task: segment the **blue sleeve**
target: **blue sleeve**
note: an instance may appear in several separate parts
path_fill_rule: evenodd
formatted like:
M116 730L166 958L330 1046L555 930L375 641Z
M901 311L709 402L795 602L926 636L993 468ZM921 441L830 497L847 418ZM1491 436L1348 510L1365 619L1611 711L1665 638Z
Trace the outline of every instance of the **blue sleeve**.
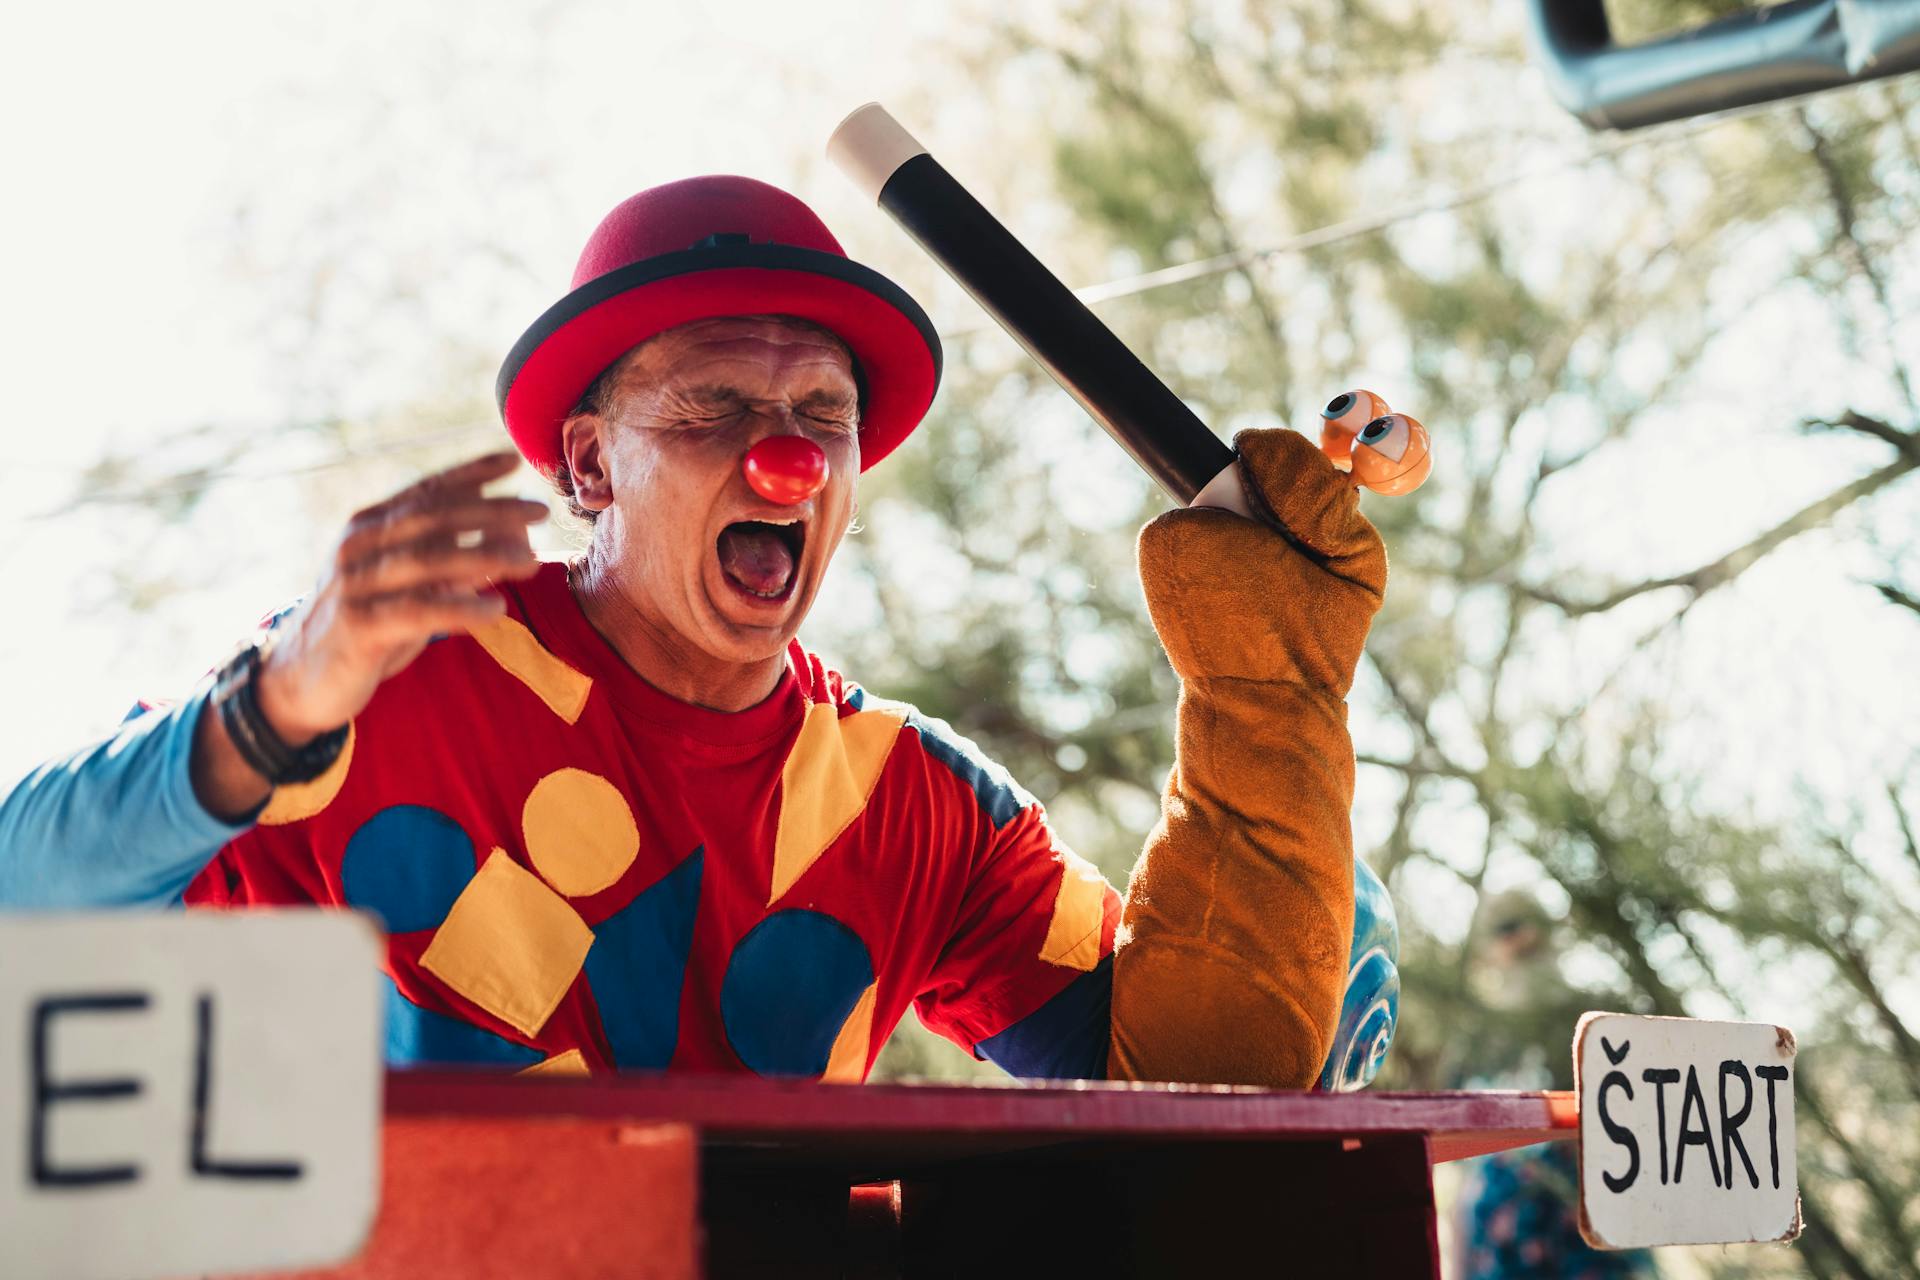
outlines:
M980 1055L1016 1077L1054 1079L1106 1079L1110 1035L1113 956L1109 954L1092 970L1074 980L1039 1009L976 1046Z
M234 825L208 814L194 793L190 775L191 749L199 717L208 700L205 684L174 707L136 710L111 737L39 766L0 798L0 908L82 908L176 905L190 882L226 842L252 825L252 815Z

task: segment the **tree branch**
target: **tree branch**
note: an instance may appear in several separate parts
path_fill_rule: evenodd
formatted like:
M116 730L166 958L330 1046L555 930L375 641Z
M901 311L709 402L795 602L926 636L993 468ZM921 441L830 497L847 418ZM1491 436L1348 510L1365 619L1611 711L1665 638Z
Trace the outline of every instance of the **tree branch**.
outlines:
M1832 1116L1809 1074L1802 1069L1796 1088L1796 1104L1825 1134L1848 1164L1888 1242L1895 1246L1895 1255L1906 1260L1902 1273L1909 1277L1920 1276L1915 1263L1915 1240L1904 1222L1902 1193L1888 1183L1875 1164Z
M1411 837L1411 823L1420 803L1420 777L1409 775L1406 779L1402 794L1395 810L1394 824L1382 846L1383 851L1376 869L1382 881L1391 887L1397 872L1414 854Z
M1916 838L1915 828L1908 812L1900 796L1897 783L1889 782L1886 787L1887 794L1904 840L1905 851L1916 867L1920 870L1920 839Z
M1859 270L1866 280L1878 304L1889 335L1897 332L1896 314L1885 278L1858 232L1858 207L1841 165L1832 153L1830 140L1813 125L1807 111L1803 108L1795 112L1809 143L1809 150L1824 180L1836 216L1838 236L1848 247ZM1892 361L1892 370L1910 412L1920 415L1920 402L1906 368L1895 352Z
M1920 614L1920 599L1908 593L1892 582L1877 582L1872 584L1887 602Z
M1888 422L1850 410L1832 419L1807 419L1802 422L1802 428L1808 430L1848 430L1873 437L1891 445L1908 459L1920 461L1920 431L1903 431Z
M1249 290L1249 300L1272 351L1282 385L1288 381L1289 348L1277 312L1252 267L1252 258L1243 251L1218 193L1214 175L1205 166L1194 131L1177 116L1127 80L1115 75L1106 61L1086 58L1063 46L1045 46L1065 67L1129 110L1146 126L1179 146L1190 185L1205 205L1207 218L1212 222L1214 252L1206 256L1232 257L1237 263L1233 272Z
M1397 760L1365 753L1356 753L1356 763L1387 768L1416 779L1426 777L1443 777L1470 782L1478 782L1478 776L1470 771L1444 762L1436 763L1419 759Z
M1866 959L1850 938L1844 938L1826 948L1849 983L1868 1004L1892 1043L1895 1057L1916 1100L1920 1100L1920 1042L1907 1028L1898 1013L1892 1009L1874 978Z
M1920 467L1920 458L1903 455L1899 459L1830 493L1718 559L1687 572L1625 585L1595 599L1579 600L1538 584L1517 583L1517 590L1572 617L1605 612L1645 593L1676 587L1687 589L1695 599L1729 582L1772 551L1799 534L1824 525L1843 510Z
M1801 1194L1804 1232L1799 1241L1801 1251L1834 1263L1849 1280L1876 1280L1875 1275L1849 1247L1832 1224L1832 1216L1813 1190L1803 1184Z

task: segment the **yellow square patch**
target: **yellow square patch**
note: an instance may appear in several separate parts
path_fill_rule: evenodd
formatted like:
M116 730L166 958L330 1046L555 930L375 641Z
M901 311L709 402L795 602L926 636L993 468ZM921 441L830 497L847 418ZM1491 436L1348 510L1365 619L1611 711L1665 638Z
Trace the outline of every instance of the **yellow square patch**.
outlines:
M544 1026L578 973L594 938L592 932L565 900L499 849L495 849L452 907L421 959L422 967L474 1003L531 1038Z

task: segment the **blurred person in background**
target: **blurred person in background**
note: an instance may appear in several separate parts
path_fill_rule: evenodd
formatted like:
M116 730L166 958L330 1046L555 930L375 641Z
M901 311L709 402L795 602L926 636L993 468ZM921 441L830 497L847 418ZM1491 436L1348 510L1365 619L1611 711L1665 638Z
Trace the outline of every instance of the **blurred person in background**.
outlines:
M1560 969L1560 924L1530 890L1514 889L1495 894L1482 908L1477 925L1472 992L1490 1016L1460 1062L1458 1088L1562 1090L1572 1089L1571 1031L1584 1011L1626 1007L1619 996L1576 989ZM1591 1248L1580 1235L1578 1144L1564 1141L1521 1147L1473 1160L1457 1200L1455 1276L1465 1280L1603 1280L1657 1275L1651 1253L1644 1250L1602 1251Z

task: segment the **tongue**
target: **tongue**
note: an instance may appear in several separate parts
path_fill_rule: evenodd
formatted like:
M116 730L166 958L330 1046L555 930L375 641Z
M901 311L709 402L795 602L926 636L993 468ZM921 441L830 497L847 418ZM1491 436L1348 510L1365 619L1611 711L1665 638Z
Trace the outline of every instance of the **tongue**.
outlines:
M754 594L777 598L786 590L794 570L792 553L783 538L769 526L749 523L729 525L717 540L722 569L738 583Z

